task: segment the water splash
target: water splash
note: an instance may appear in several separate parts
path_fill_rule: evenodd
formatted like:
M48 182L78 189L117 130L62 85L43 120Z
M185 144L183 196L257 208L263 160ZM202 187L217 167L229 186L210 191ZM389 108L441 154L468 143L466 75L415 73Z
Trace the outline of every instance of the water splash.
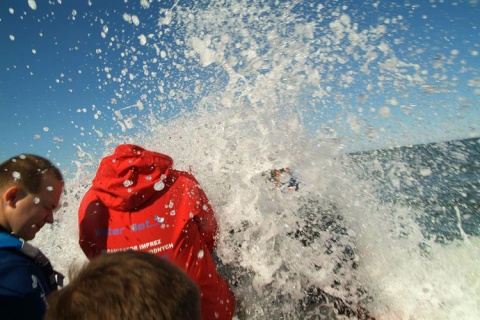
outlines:
M350 162L342 157L344 146L366 136L373 140L387 131L381 120L420 117L424 110L411 104L425 91L432 92L444 89L429 85L437 79L449 78L458 53L441 56L426 64L420 42L408 41L418 7L389 5L373 1L344 5L334 1L278 1L272 2L241 0L161 4L152 3L137 15L132 10L122 16L123 24L115 24L103 19L101 30L112 44L98 54L99 79L112 95L112 104L98 118L107 115L124 135L103 135L104 147L98 155L82 152L77 174L69 183L67 195L68 207L57 214L57 221L52 230L43 231L36 238L58 267L67 268L65 263L84 259L76 242L75 210L90 181L101 154L109 153L118 143L128 142L168 154L174 159L176 168L193 171L209 198L219 220L218 253L227 277L236 282L235 293L244 302L248 319L321 317L324 309L307 307L311 291L317 288L372 310L379 318L454 319L477 314L478 291L466 282L471 270L478 272L469 259L465 265L458 266L453 258L468 251L462 243L443 247L425 238L415 218L422 215L421 209L387 201L378 195L374 176L358 179ZM302 184L299 192L279 193L264 177L270 169L294 167ZM416 177L400 161L394 169L382 172L390 182L398 181L398 173L408 180ZM428 257L419 245L426 243L432 248ZM59 237L43 236L51 231ZM164 189L160 180L155 190Z

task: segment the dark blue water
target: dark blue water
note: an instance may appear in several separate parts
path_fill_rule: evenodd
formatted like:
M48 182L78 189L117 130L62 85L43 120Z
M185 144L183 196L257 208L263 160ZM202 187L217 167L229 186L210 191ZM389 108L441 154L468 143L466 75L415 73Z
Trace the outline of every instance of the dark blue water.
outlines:
M480 138L472 138L463 140L408 146L384 150L379 150L357 153L348 156L353 160L356 174L362 179L373 180L379 197L382 201L398 203L419 209L420 213L416 218L422 228L425 237L443 243L467 237L480 235Z

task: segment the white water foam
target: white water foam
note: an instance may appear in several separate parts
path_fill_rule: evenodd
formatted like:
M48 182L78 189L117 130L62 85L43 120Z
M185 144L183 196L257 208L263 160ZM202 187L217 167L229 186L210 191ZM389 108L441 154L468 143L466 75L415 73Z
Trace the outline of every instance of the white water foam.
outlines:
M252 109L235 110L231 108L220 112L208 112L187 118L183 117L158 127L147 137L126 140L170 155L175 159L177 168L192 171L197 177L210 199L219 220L218 257L235 271L234 277L247 278L236 290L240 298L248 302L249 319L271 318L283 314L295 314L295 305L304 295L307 284L316 286L334 295L364 303L379 319L473 319L478 313L479 284L478 279L478 241L473 238L471 244L457 243L444 247L431 242L428 256L418 246L425 241L414 219L415 213L409 208L382 204L365 181L357 180L338 157L334 145L321 145L306 137L298 123L270 113L268 119L262 119L263 115ZM76 178L67 182L66 207L58 215L58 223L50 230L44 230L37 237L36 241L59 269L65 272L71 263L86 261L77 244L76 209L96 166L92 165ZM299 241L290 235L303 223L299 209L305 202L305 198L317 200L319 220L322 214L328 215L332 203L348 229L348 236L342 236L333 247L333 253L326 253L326 246L333 234L330 230L323 232L306 248ZM291 165L301 178L301 190L284 193L276 190L260 176L264 171ZM358 268L351 268L340 274L334 273L345 245L355 245ZM351 292L363 288L373 300L365 300L367 296L353 297ZM273 305L276 296L283 296L286 291L291 300L277 305ZM334 285L336 281L349 284L350 290ZM109 143L108 152L122 140Z

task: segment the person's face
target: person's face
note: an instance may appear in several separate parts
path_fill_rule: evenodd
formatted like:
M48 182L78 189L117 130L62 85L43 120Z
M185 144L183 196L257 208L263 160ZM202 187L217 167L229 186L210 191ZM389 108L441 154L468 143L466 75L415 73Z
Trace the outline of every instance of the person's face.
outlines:
M27 193L17 188L14 193L14 198L11 197L7 203L9 209L7 218L11 229L13 233L24 240L32 240L40 229L47 223L53 223L53 212L59 203L63 187L63 183L51 175L46 175L43 180L39 193L35 194Z

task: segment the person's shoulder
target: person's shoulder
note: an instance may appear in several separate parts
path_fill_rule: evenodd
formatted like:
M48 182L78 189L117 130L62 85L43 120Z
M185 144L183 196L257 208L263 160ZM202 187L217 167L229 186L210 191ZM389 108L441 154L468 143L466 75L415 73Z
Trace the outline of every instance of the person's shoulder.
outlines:
M45 311L45 298L49 291L46 285L46 279L39 269L26 257L21 254L17 254L11 250L0 249L0 318L5 320L22 319L42 319Z
M98 198L94 189L90 187L91 188L88 188L84 194L81 199L81 203L91 202L94 201L98 200Z
M44 276L32 260L13 250L0 249L0 295L13 295L11 296L19 295L19 296L28 294L35 290L37 285L41 285L45 282Z
M80 220L82 219L84 215L88 212L97 214L96 213L100 212L100 210L106 210L106 207L98 197L95 191L91 188L86 191L81 200L80 204L78 207L78 215Z
M198 185L198 181L197 180L192 173L185 171L175 170L170 171L170 176L174 183L175 182L182 182L183 184L194 185Z
M0 269L1 269L7 264L12 263L16 263L20 264L24 263L29 259L23 255L18 249L11 247L7 248L0 248Z

